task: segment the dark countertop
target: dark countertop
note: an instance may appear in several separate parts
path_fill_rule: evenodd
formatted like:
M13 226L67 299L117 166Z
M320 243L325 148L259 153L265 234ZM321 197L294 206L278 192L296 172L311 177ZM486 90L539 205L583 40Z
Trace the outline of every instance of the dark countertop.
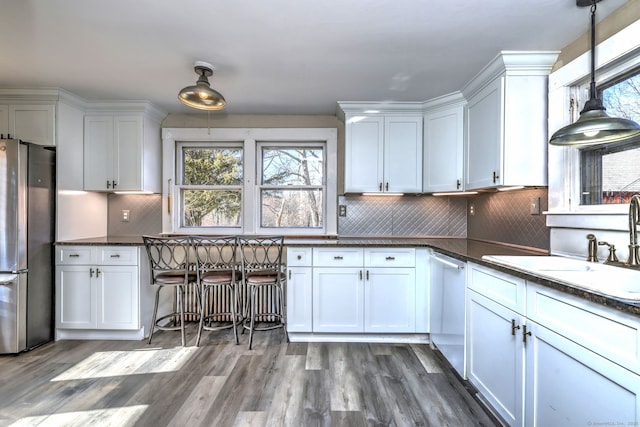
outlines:
M520 270L492 263L481 258L485 255L514 255L518 256L527 255L548 255L548 252L540 249L526 248L504 244L486 242L463 238L432 237L424 238L395 238L337 237L330 238L296 237L285 239L285 245L291 247L327 246L344 247L402 247L431 248L441 253L463 261L471 261L569 294L634 315L640 316L640 307L638 302L618 299L614 297L582 289L563 283L545 279ZM61 241L56 242L56 245L110 245L143 246L142 236L102 236L98 237Z

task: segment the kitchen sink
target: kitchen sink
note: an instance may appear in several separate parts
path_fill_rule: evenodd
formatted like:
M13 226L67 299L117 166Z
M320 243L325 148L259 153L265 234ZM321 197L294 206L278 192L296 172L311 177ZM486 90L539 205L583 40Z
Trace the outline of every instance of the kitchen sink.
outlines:
M528 272L540 277L549 279L567 284L571 286L626 300L640 301L640 271L632 269L558 256L483 256L484 260L497 264Z

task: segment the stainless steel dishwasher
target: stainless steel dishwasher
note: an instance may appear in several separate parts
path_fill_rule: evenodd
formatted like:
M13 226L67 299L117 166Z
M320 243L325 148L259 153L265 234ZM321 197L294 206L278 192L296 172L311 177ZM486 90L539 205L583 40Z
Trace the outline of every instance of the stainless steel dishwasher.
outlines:
M466 378L465 371L464 348L465 341L464 337L465 321L465 289L466 285L465 262L432 251L430 258L430 335L431 341L455 369L462 378Z

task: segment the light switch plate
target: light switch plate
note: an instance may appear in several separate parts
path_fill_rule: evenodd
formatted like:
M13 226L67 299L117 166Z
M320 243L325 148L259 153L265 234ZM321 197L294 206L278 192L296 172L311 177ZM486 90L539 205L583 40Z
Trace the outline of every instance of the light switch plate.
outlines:
M532 197L530 200L530 214L533 215L540 215L541 213L540 201L540 197Z

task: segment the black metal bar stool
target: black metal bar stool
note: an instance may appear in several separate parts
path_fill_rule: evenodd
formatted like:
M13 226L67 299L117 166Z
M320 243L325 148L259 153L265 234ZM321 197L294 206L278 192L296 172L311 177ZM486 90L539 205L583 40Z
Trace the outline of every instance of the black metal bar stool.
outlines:
M283 328L287 341L285 304L285 286L286 276L283 270L282 258L283 254L283 236L253 236L249 237L239 236L238 242L242 263L242 276L247 292L244 308L245 318L243 322L243 330L249 329L249 350L252 346L253 332L279 328ZM256 326L257 321L260 325Z
M166 330L181 330L182 345L186 346L185 321L185 315L200 316L197 311L185 312L185 296L187 288L190 284L195 283L197 279L196 271L192 267L189 262L190 251L191 247L189 237L176 237L142 236L150 264L151 284L157 286L153 313L148 342L150 345L155 329ZM175 291L174 308L172 312L157 319L160 292L163 287L172 287ZM198 300L198 306L201 305L199 291L196 291ZM170 322L164 323L168 318Z
M197 263L197 282L200 288L201 301L200 318L196 342L198 347L203 330L214 331L233 328L235 341L239 343L237 331L237 326L240 322L237 304L237 283L241 276L236 259L237 245L235 236L214 237L210 236L191 236L190 240L193 248L193 252ZM226 323L229 318L230 324L219 324ZM216 324L212 327L212 322Z

